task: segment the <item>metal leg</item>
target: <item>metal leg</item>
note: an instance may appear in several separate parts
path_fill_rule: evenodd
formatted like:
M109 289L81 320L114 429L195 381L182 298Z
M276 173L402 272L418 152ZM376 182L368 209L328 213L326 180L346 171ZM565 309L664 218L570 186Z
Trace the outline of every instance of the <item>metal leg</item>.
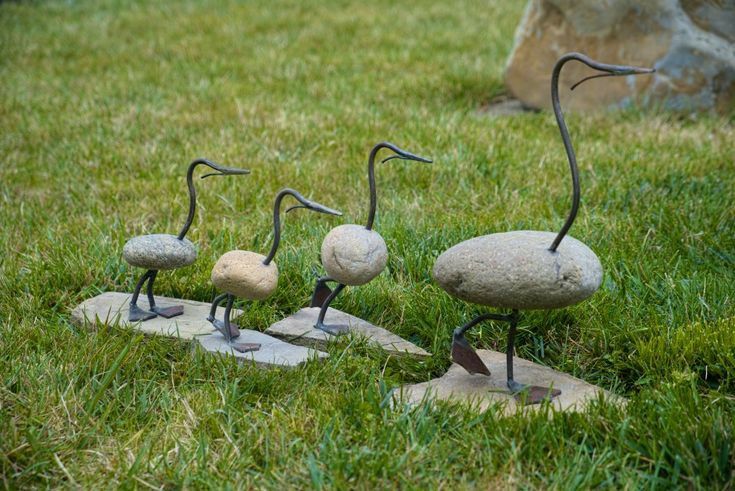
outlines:
M216 319L215 317L217 308L231 296L226 293L222 293L213 300L207 320L212 323L216 330L226 337L229 332L232 338L237 338L240 334L238 325L230 322L230 329L225 331L225 325L223 320Z
M514 393L518 393L524 390L525 386L519 383L514 380L513 369L514 344L517 326L517 315L514 315L510 321L510 325L508 335L506 354L507 382L508 388ZM514 311L515 314L518 311Z
M149 284L150 289L150 283L149 279L157 272L153 270L148 270L142 275L137 283L132 297L130 301L129 310L129 315L128 320L131 322L145 321L157 317L156 313L144 310L137 306L137 302L141 289L147 280Z
M224 317L224 335L228 342L231 342L235 337L231 327L230 317L234 302L234 295L228 294L227 299L227 303L225 308Z
M209 315L206 319L210 322L213 322L215 320L216 310L221 303L229 296L226 292L215 297L213 301L211 306Z
M334 336L346 334L350 331L349 326L345 325L335 325L329 326L324 324L324 320L329 306L333 301L345 287L346 285L339 283L322 305L318 317L317 321L314 327Z
M232 325L230 321L230 317L235 298L234 295L228 295L224 316L224 331L225 337L232 348L242 353L245 353L259 350L262 344L258 343L238 343L232 341L236 336L234 334ZM239 329L236 334L239 336Z
M155 306L155 301L153 293L153 286L158 273L159 272L153 269L151 277L148 283L147 294L150 306L150 310L163 317L168 319L183 314L184 310L184 305L179 305L163 308Z
M332 290L325 284L328 282L335 281L333 278L326 276L325 277L321 277L317 280L314 291L312 295L310 303L310 307L322 307L323 305L332 293Z
M467 331L481 322L487 320L495 320L508 321L507 316L497 314L487 313L478 316L454 331L451 352L452 360L464 368L471 374L479 373L488 376L492 374L476 352L470 345L464 336Z
M545 387L522 384L514 380L513 369L513 364L514 344L518 319L518 311L514 310L510 316L510 325L508 337L506 357L507 361L507 385L516 400L525 405L538 404L545 400L550 400L561 394L561 390Z

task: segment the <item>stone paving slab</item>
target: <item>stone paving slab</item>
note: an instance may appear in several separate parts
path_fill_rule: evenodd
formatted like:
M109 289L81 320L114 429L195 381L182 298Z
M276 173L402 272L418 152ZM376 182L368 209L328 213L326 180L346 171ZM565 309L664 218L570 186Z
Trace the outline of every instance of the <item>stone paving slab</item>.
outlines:
M200 349L208 353L220 353L226 356L232 355L242 362L254 362L258 367L267 368L278 366L285 367L295 367L311 359L324 359L328 354L302 346L290 344L258 331L241 328L237 342L262 344L260 350L243 354L232 349L221 334L215 330L207 318L210 307L209 303L166 297L155 296L156 304L162 307L176 305L184 305L184 314L168 319L160 316L146 321L131 322L127 321L129 301L133 294L117 292L106 292L83 302L72 311L72 321L79 326L98 323L105 324L114 324L139 330L148 334L159 335L187 340L194 340L194 349ZM139 302L141 308L148 308L147 298L141 296ZM232 317L235 321L241 314L241 310L233 309ZM221 319L224 314L224 306L217 309L217 317Z
M505 414L515 413L519 406L531 411L538 409L541 405L520 406L506 388L506 354L489 350L478 350L477 353L491 371L491 376L477 374L471 375L456 363L452 364L445 375L427 382L403 386L394 393L394 401L418 405L423 399L462 402L473 404L480 412L495 404L502 405ZM606 399L620 404L624 403L624 399L614 395L603 389L566 374L515 356L514 361L514 377L517 382L561 389L562 393L553 399L552 404L556 409L566 411L582 410L602 393Z
M240 335L235 341L239 343L257 343L261 344L260 350L242 353L233 349L219 332L204 336L197 337L194 345L196 349L200 349L210 354L219 354L223 356L234 356L240 363L253 362L260 368L283 367L296 367L311 359L322 359L328 357L327 353L301 346L290 344L263 333L251 330L241 329Z
M432 356L427 351L381 327L376 326L364 320L330 307L325 317L325 324L350 326L350 333L364 336L372 342L377 344L388 353L399 355L409 355L423 357ZM322 349L335 337L321 330L314 328L320 309L316 307L307 307L286 318L271 325L265 332L270 335L280 338L290 343Z
M146 321L128 322L128 307L132 293L110 292L105 293L84 301L72 311L72 320L75 324L80 325L99 323L106 324L114 324L118 322L120 326L131 327L146 333L186 339L191 339L197 336L211 334L214 330L212 324L207 321L211 304L190 300L154 296L157 305L163 307L178 305L184 305L184 314L168 319L159 316ZM138 305L142 308L147 309L149 304L145 295L140 295ZM224 314L224 306L217 309L217 317L221 319ZM232 314L234 320L240 315L241 311L233 309Z

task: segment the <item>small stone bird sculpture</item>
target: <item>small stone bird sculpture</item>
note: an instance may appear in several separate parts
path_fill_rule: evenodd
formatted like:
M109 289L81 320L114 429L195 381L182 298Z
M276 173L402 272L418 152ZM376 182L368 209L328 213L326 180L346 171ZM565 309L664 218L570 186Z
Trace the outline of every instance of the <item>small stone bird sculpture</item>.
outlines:
M242 175L251 173L246 169L230 168L224 167L206 159L200 158L190 162L187 173L187 182L189 194L189 210L186 222L177 236L166 234L157 234L138 236L128 240L123 249L123 258L130 264L147 270L139 279L130 302L128 318L130 322L144 321L160 316L168 318L183 314L185 308L181 305L163 308L156 306L153 291L155 279L160 270L171 270L180 268L190 265L196 261L197 253L193 243L184 238L191 227L196 211L196 193L193 180L193 173L197 166L204 165L215 171L205 175L201 179L211 176ZM137 304L140 291L147 281L148 311L141 309Z
M231 311L236 296L250 300L264 300L274 293L278 283L278 268L273 260L280 245L281 230L280 213L283 198L290 195L302 204L289 208L287 212L299 208L304 208L316 212L340 216L341 212L334 210L314 201L310 201L293 189L284 188L275 196L273 216L273 241L269 254L265 256L254 252L239 250L230 251L221 256L212 270L211 279L216 288L224 292L213 300L208 319L235 350L244 353L261 349L258 343L237 343L233 341L239 336L239 327L230 321ZM223 321L215 318L217 306L227 301Z
M347 285L354 286L365 285L382 272L387 262L387 247L381 235L372 229L377 209L377 192L375 178L375 162L378 152L382 149L391 150L395 154L383 159L382 163L395 159L432 163L430 159L423 158L401 149L392 143L382 142L374 146L370 153L368 161L368 177L370 193L370 205L368 219L366 226L352 224L340 225L329 232L322 243L321 252L322 264L328 275L318 279L312 298L311 307L321 307L315 327L330 334L337 335L347 333L349 326L330 326L324 324L326 313L331 303ZM326 284L328 282L338 282L333 292Z

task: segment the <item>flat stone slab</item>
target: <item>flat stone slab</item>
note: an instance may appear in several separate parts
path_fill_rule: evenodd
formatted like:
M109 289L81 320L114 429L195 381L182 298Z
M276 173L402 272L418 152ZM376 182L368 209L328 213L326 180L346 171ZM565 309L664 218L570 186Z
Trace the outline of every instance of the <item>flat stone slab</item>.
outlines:
M330 307L325 317L325 324L349 326L351 334L361 335L378 345L387 352L396 355L408 355L424 357L431 356L429 352L381 327L376 326L364 320ZM320 310L316 307L307 307L286 318L271 325L265 332L271 335L285 340L290 343L324 349L329 342L334 336L314 327Z
M261 343L261 350L245 353L241 353L233 349L207 319L211 304L197 301L155 296L156 304L162 307L176 305L184 305L184 314L168 319L160 316L146 321L128 322L128 307L132 293L107 292L83 302L72 311L72 321L76 324L82 326L89 324L114 324L139 330L145 333L195 341L193 345L195 349L202 349L204 352L235 356L241 362L253 362L260 368L281 367L295 367L311 359L326 358L328 354L301 346L289 344L261 332L240 328L240 336L235 340L240 343ZM147 298L140 296L139 307L148 308ZM235 321L242 312L233 308L232 317ZM218 319L224 315L224 307L219 307L217 311Z
M178 305L184 305L184 314L168 319L160 316L146 321L128 322L128 310L131 293L107 292L82 302L72 312L72 321L76 324L82 326L86 324L115 324L136 329L146 333L184 339L191 339L197 336L211 334L214 330L212 324L207 321L211 304L191 300L154 296L157 305L163 307ZM142 308L147 309L149 304L145 295L140 295L138 305ZM220 319L224 314L224 307L219 307L216 314ZM233 308L232 318L236 319L242 312Z
M411 404L418 404L426 398L432 400L454 401L472 404L480 411L484 411L493 405L501 405L504 414L513 414L519 407L532 411L542 407L540 404L521 406L506 387L506 354L489 350L478 350L477 353L490 370L492 375L470 374L454 362L445 375L427 382L403 386L393 395L396 401ZM556 409L566 411L583 410L587 404L602 394L608 400L621 404L625 400L601 388L566 374L515 356L514 361L514 379L521 383L561 389L562 393L551 401Z
M257 366L261 368L282 367L290 368L295 367L311 359L320 359L328 357L327 353L301 346L290 344L263 333L251 330L241 329L240 335L234 342L241 343L257 343L261 344L260 350L243 353L233 349L219 332L204 336L197 337L194 345L195 349L199 349L211 354L219 354L223 356L233 356L241 363L253 362Z

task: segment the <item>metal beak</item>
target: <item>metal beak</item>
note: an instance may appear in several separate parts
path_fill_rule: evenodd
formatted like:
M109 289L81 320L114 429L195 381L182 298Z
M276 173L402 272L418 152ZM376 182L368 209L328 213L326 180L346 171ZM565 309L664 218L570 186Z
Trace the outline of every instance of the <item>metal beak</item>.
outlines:
M212 176L242 175L250 174L252 172L248 169L240 168L232 168L220 166L211 162L209 166L217 172L208 173L200 177L203 179Z
M332 209L317 202L309 201L309 204L305 207L311 210L317 212L337 216L342 216L342 212Z
M604 64L595 62L593 63L586 63L592 68L604 72L604 73L589 76L582 79L571 86L569 90L573 90L584 82L593 79L606 77L635 75L648 74L654 73L657 69L653 68L638 67L632 66Z

